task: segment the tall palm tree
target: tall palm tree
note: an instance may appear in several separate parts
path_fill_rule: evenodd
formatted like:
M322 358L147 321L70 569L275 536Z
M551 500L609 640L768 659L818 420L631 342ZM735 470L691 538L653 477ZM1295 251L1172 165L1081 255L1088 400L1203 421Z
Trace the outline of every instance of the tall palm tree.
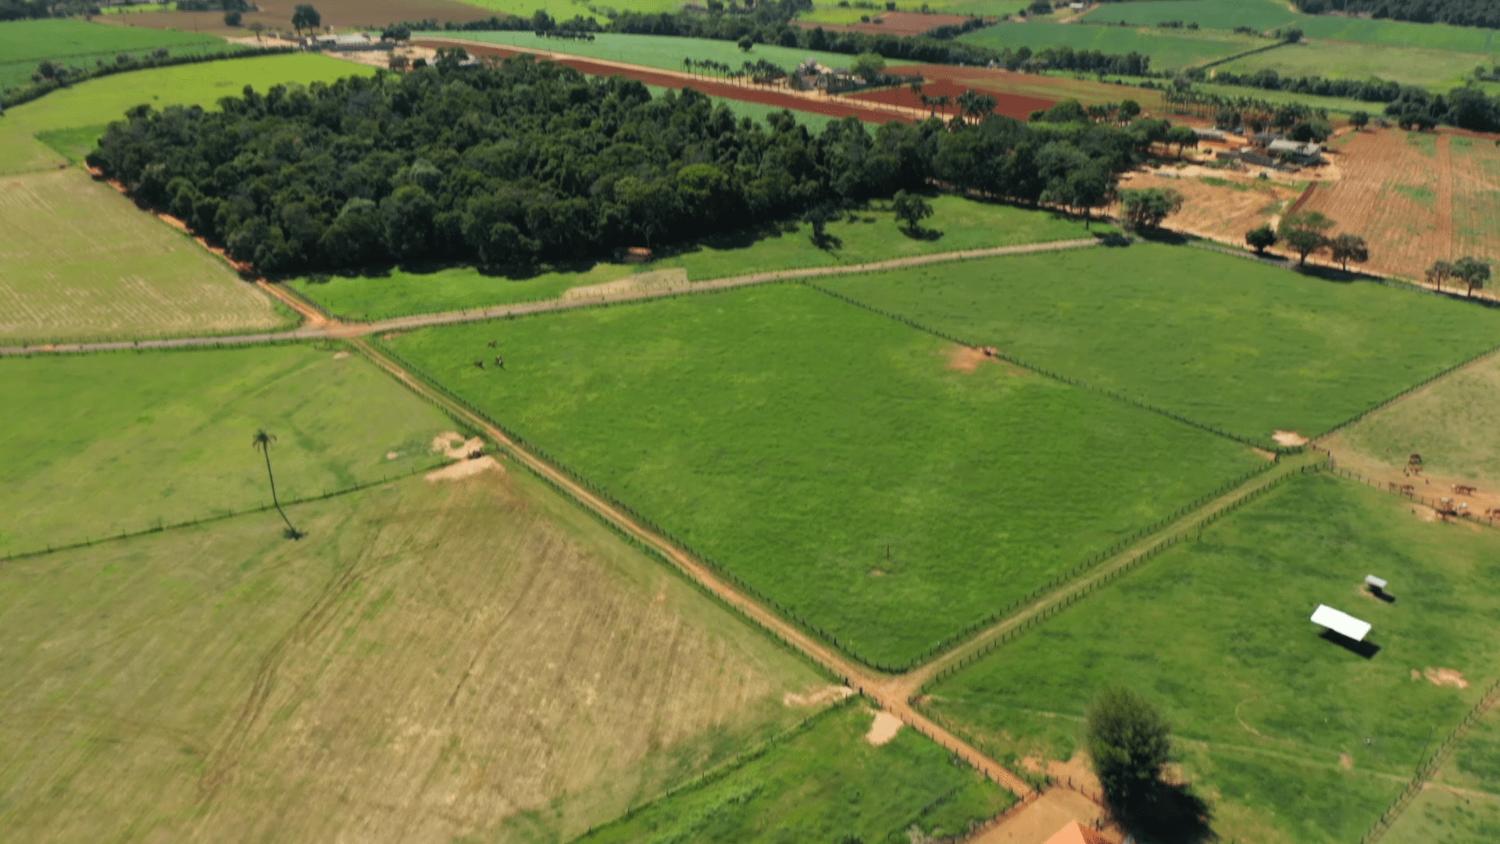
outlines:
M276 441L276 437L272 434L263 429L258 429L253 438L252 447L263 452L274 506L286 525L286 537L294 539L300 538L302 534L290 521L279 503L270 456L271 445Z

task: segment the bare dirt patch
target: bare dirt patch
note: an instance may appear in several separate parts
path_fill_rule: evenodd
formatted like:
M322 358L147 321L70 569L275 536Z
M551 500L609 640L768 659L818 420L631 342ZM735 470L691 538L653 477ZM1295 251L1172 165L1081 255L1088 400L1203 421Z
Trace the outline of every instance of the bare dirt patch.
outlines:
M1308 439L1294 431L1284 430L1276 430L1273 434L1273 440L1280 445L1290 447L1295 447L1305 445L1308 441Z
M1347 753L1340 753L1339 760L1340 767L1345 770L1352 770L1354 766L1354 761L1352 756Z
M1163 221L1166 228L1237 246L1243 246L1245 232L1263 224L1274 225L1299 194L1301 188L1272 179L1261 180L1247 174L1213 170L1196 165L1188 165L1180 168L1166 167L1127 173L1122 180L1122 186L1130 189L1171 188L1184 196L1183 208Z
M977 370L987 357L982 351L976 348L954 345L948 352L947 368L952 371L971 373Z
M1462 673L1455 669L1438 667L1428 667L1422 671L1422 676L1429 682L1436 686L1463 689L1468 687L1469 683Z
M429 472L424 476L425 480L431 483L462 480L490 471L504 471L499 463L491 456L484 456L469 460L461 460L439 469Z
M478 437L473 437L466 440L457 432L442 432L434 438L431 444L431 451L442 454L446 457L453 460L465 460L472 452L483 450L483 440Z
M336 360L342 360L350 358L350 352L345 350L337 352L332 356Z
M637 274L608 282L581 286L569 289L562 296L563 300L628 298L635 295L658 295L686 288L690 285L686 269L676 268Z
M893 740L903 726L902 720L883 710L875 713L871 725L864 738L870 745L881 746Z
M823 706L841 701L851 696L855 693L853 689L847 686L837 685L831 685L818 688L811 691L800 693L787 692L783 696L782 701L784 706L798 708L805 708Z

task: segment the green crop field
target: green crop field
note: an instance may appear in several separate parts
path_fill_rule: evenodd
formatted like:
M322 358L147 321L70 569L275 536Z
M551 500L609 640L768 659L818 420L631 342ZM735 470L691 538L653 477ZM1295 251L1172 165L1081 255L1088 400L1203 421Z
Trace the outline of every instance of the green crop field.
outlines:
M919 0L897 0L894 11L903 12L919 12L925 9L931 13L953 15L976 15L988 17L998 17L1019 12L1029 5L1030 0ZM799 19L814 23L839 24L857 24L863 16L876 17L887 11L885 2L876 3L871 0L867 0L869 7L861 8L852 3L841 7L836 0L814 0L814 10L798 15Z
M930 253L1081 238L1113 229L1096 224L1089 230L1080 222L1056 215L943 195L931 199L934 215L923 224L937 236L911 237L900 231L887 203L876 203L828 224L829 244L823 249L813 244L809 225L798 223L784 230L755 231L713 239L645 264L597 264L584 270L543 272L527 277L489 276L467 266L422 273L394 269L386 276L301 278L290 282L296 291L338 317L366 320L556 298L571 290L586 296L588 286L608 284L641 273L686 274L687 282L795 268L861 263Z
M936 840L965 833L970 822L993 817L1015 799L964 766L956 765L945 751L906 728L880 746L866 739L874 715L867 707L850 702L824 714L753 759L711 777L707 782L671 795L628 818L606 826L581 840L589 842L615 842L750 841L755 840L900 842L929 839L911 833L914 829Z
M818 709L794 696L818 697L830 681L536 480L497 469L467 479L432 482L415 478L287 510L307 537L289 543L273 514L257 514L0 565L0 669L8 680L0 702L0 826L15 840L272 840L384 839L398 830L420 840L567 840L802 722ZM364 401L365 416L385 416L391 396L338 392L307 403L336 403L346 415L317 434L338 441ZM932 779L937 756L950 780L963 777L936 748L904 748ZM238 429L213 450L239 464L257 459ZM910 791L872 780L865 795L875 805ZM75 520L93 513L74 486ZM288 471L295 468L295 445L282 439Z
M0 264L0 344L86 338L153 337L176 334L207 334L272 328L292 323L291 316L278 310L264 293L240 279L224 262L186 236L136 208L127 198L75 168L0 178Z
M780 285L506 321L421 330L387 340L389 346L450 389L741 578L849 652L875 664L903 665L1091 556L1265 462L1248 448L1118 401L1010 367L800 285ZM505 357L505 369L473 367L493 339ZM1061 506L1060 495L1086 490L1088 506Z
M1495 345L1500 314L1455 301L1371 283L1336 283L1204 249L1139 243L1130 247L1011 257L837 279L829 284L851 296L975 343L994 346L1025 361L1267 444L1276 430L1315 436L1455 363Z
M245 349L0 359L0 402L6 409L6 424L0 431L0 506L8 515L0 529L0 556L269 504L265 467L250 441L257 428L266 428L278 437L272 453L280 496L289 500L409 472L443 460L430 450L433 437L453 427L447 419L358 357L308 346L290 345Z
M1178 30L1105 26L1089 26L1043 22L1004 23L965 34L958 40L996 49L1028 47L1034 52L1050 47L1069 47L1075 50L1090 50L1119 54L1137 52L1151 57L1151 70L1170 71L1218 60L1266 45L1265 39L1216 32L1184 33Z
M1337 15L1307 15L1296 12L1284 0L1143 0L1139 2L1103 3L1087 14L1084 20L1090 24L1122 22L1135 25L1152 26L1164 21L1196 22L1207 29L1231 29L1244 25L1263 32L1292 25L1301 29L1310 38L1388 46L1407 46L1470 53L1492 53L1500 51L1500 38L1495 31L1481 28L1372 19Z
M0 91L29 84L39 62L49 60L68 67L91 68L99 62L113 64L118 54L140 56L162 48L174 55L219 53L231 46L217 37L183 32L111 26L74 19L53 18L0 23Z
M685 5L684 0L604 0L596 3L585 0L463 0L466 4L499 13L529 18L537 11L545 11L560 23L578 16L603 22L608 20L616 10L646 13L668 13L677 11Z
M213 106L220 98L239 94L246 85L262 90L276 84L324 82L352 75L375 73L374 68L314 54L292 54L202 63L124 73L85 82L7 111L0 121L0 175L56 168L66 160L35 137L38 133L98 125L122 118L128 109L141 103L160 107L174 104Z
M734 41L667 36L599 33L592 42L539 37L533 32L491 31L487 32L417 32L412 37L454 38L481 43L512 46L684 72L684 58L721 61L736 69L747 62L766 60L788 70L811 57L829 66L847 66L851 60L851 56L764 44L756 45L750 52L741 51Z
M1500 356L1491 356L1450 376L1366 418L1338 434L1334 441L1387 468L1404 468L1411 453L1419 453L1430 471L1491 489L1500 486L1500 438L1495 435L1494 420L1500 419Z
M1489 61L1482 54L1461 54L1444 50L1386 46L1376 49L1367 44L1316 41L1284 46L1238 59L1221 66L1223 70L1248 75L1268 68L1284 76L1320 76L1337 79L1357 79L1379 78L1430 89L1443 93L1463 85L1474 68ZM1379 112L1381 103L1366 104L1366 111Z
M1491 708L1458 743L1453 753L1434 778L1412 802L1383 839L1391 844L1468 844L1474 842L1500 840L1500 773L1500 708Z
M1106 686L1126 685L1157 704L1172 726L1180 763L1195 792L1211 801L1219 840L1308 843L1357 841L1400 791L1435 742L1456 726L1500 671L1500 642L1482 622L1500 614L1500 533L1420 519L1406 500L1328 476L1297 477L1260 499L932 687L926 708L1004 758L1069 759L1080 747L1081 715ZM1322 602L1372 622L1373 655L1355 652L1319 635L1307 618ZM1363 591L1363 578L1372 571L1390 580L1394 603L1379 600Z

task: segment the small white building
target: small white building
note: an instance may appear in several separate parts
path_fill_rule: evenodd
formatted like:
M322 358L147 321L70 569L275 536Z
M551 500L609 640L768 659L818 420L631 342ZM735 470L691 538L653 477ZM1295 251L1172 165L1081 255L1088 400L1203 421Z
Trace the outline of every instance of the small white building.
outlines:
M1355 642L1361 642L1372 628L1371 624L1326 605L1319 604L1310 618L1313 623L1317 625Z

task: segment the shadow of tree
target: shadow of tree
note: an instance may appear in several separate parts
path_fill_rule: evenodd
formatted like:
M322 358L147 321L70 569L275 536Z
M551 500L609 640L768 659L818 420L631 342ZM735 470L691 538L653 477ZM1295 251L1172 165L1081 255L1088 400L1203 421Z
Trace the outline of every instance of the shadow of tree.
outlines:
M1122 827L1138 840L1156 842L1163 844L1200 844L1219 840L1212 828L1212 809L1206 801L1193 792L1190 785L1162 783L1136 805L1128 808L1113 807L1112 811Z

